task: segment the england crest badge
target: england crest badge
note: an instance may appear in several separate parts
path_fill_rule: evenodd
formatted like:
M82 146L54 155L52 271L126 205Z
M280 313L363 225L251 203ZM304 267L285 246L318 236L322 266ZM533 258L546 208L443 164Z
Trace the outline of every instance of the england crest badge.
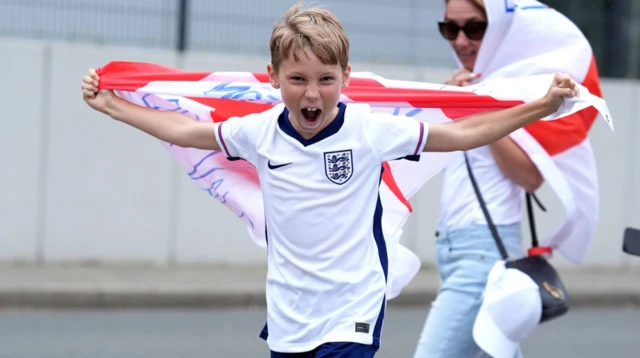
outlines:
M324 152L325 171L326 175L330 181L336 184L341 185L347 182L351 178L353 171L352 154L352 150L342 150L344 151Z

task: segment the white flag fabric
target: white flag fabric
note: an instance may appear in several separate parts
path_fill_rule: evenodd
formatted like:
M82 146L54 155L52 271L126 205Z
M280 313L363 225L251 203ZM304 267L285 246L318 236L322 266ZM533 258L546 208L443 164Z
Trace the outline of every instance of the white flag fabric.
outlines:
M97 70L100 77L100 89L112 89L121 97L133 103L158 110L181 112L198 121L223 121L231 117L264 111L283 101L279 92L271 87L266 73L237 72L191 72L154 64L134 62L111 62ZM352 73L349 87L343 92L341 100L346 103L356 102L369 104L373 111L413 117L417 120L429 122L450 122L475 113L510 107L537 99L545 95L554 74L548 74L517 79L501 80L495 85L489 82L465 88L444 86L437 84L393 80L363 72ZM400 243L402 228L412 210L409 200L426 182L446 166L451 153L424 153L418 162L402 160L384 163L385 168L380 188L383 211L382 225L388 252L388 300L396 297L420 269L420 261L416 255ZM179 147L163 141L164 146L181 165L196 185L228 208L244 222L254 243L266 247L263 199L256 169L246 161L228 161L221 152ZM550 120L564 117L595 106L607 114L607 122L612 123L605 102L591 94L583 86L580 97L567 102Z

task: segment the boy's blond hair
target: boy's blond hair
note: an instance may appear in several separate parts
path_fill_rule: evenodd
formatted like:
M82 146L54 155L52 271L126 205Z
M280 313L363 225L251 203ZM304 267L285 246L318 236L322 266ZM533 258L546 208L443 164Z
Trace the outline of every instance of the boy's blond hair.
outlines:
M283 60L293 56L295 62L299 60L296 52L307 47L316 55L323 64L334 65L339 64L343 70L347 68L349 60L349 40L339 20L329 11L318 8L303 9L300 0L274 25L270 41L271 63L276 71Z

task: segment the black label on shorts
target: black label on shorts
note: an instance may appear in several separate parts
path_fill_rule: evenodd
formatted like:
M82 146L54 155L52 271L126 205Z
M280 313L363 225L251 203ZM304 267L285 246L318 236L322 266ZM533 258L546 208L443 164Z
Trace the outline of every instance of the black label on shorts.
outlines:
M355 332L360 333L369 333L370 325L367 323L361 323L357 322L355 325Z

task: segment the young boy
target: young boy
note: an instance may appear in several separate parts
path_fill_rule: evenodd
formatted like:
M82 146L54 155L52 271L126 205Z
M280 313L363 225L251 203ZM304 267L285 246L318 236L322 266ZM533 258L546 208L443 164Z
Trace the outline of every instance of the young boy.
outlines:
M93 69L83 79L83 96L88 105L97 110L166 142L181 146L223 151L229 159L243 159L253 164L258 171L264 199L268 253L267 296L268 318L260 337L266 339L273 357L373 357L379 346L386 301L387 254L381 227L382 208L378 194L383 162L403 158L416 160L422 151L448 151L467 150L488 144L538 119L554 113L566 97L575 96L577 88L573 79L563 75L556 76L546 96L535 102L504 110L476 115L452 124L427 124L405 117L371 113L368 105L339 103L341 92L349 84L349 41L339 21L329 12L319 9L304 10L296 3L275 26L270 40L271 62L267 67L272 86L280 89L284 103L264 112L219 123L197 122L179 113L151 110L128 102L107 91L97 92L99 78Z

